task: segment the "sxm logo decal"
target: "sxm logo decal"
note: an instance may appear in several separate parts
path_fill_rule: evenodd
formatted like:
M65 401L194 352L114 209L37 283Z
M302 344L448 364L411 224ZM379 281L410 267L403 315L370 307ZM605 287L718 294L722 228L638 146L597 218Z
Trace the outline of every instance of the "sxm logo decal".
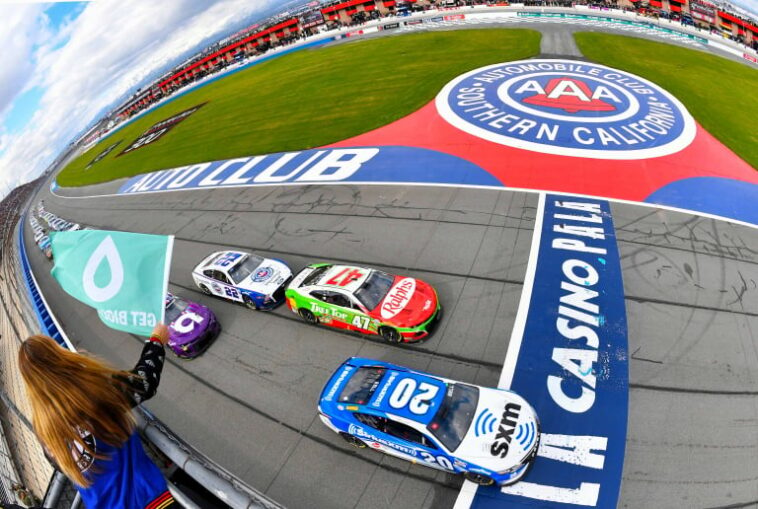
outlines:
M696 125L690 114L676 98L658 86L638 76L593 63L567 60L535 59L492 65L472 71L448 83L436 97L437 110L445 120L465 132L502 145L550 154L601 159L643 159L673 154L690 145L696 133Z
M628 402L628 347L626 317L621 267L610 207L608 201L546 194L537 259L526 321L510 388L530 402L540 419L542 431L540 448L532 469L522 481L502 488L480 488L472 505L474 509L533 507L557 508L578 507L615 508L619 497L626 442ZM516 443L531 440L532 429L516 430Z

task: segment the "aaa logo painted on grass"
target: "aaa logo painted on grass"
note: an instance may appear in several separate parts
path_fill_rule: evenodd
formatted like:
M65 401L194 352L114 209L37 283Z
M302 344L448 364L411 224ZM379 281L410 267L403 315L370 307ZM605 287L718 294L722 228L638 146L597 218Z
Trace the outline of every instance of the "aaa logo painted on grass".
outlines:
M695 122L683 105L670 94L656 85L637 76L597 64L565 60L535 59L492 65L469 72L446 85L436 98L437 109L445 120L459 129L489 141L513 147L551 154L604 159L643 159L673 154L690 145L696 134Z

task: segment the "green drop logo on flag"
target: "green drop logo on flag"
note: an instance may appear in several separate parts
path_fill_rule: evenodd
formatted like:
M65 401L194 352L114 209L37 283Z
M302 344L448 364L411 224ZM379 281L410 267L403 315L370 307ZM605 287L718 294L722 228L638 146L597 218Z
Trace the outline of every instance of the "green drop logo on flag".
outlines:
M156 324L163 321L173 240L173 236L167 236L96 230L83 230L71 232L54 232L50 234L54 263L52 275L69 295L96 309L101 320L107 325L118 330L148 337Z

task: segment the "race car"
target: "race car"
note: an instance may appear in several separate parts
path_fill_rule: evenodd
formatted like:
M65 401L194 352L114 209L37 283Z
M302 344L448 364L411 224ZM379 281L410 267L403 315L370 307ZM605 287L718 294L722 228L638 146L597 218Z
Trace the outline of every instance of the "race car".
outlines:
M244 304L250 309L271 309L284 302L284 288L293 275L287 264L279 260L264 258L253 254L237 251L221 251L209 255L193 270L192 277L198 288L206 294L213 295Z
M387 274L381 271L362 267L322 263L309 265L292 280L285 293L289 308L307 322L314 324L320 323L334 327L379 336L389 343L416 341L428 336L441 315L441 308L435 291L429 284L414 278Z
M368 447L409 461L452 473L462 473L466 479L481 485L511 485L522 479L533 464L540 441L540 425L535 411L522 397L510 391L465 384L380 361L353 357L344 362L327 383L321 393L318 410L322 422L352 445L361 448Z
M190 359L196 357L206 350L220 332L220 324L212 311L207 307L168 293L165 300L165 321L168 325L169 331L169 337L168 346L178 357Z
M43 235L37 243L39 248L48 259L52 259L52 251L50 239L47 235Z

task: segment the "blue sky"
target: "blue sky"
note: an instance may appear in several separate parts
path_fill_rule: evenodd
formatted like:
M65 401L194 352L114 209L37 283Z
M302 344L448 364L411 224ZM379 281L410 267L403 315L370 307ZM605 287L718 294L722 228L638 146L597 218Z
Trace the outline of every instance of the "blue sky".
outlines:
M88 2L39 2L27 0L0 0L3 21L0 25L0 45L3 49L3 64L0 68L0 189L29 181L39 175L72 140L118 99L128 94L160 70L170 66L181 56L241 28L240 23L283 6L280 0L96 0Z
M3 119L3 130L9 134L16 133L28 123L39 106L39 102L43 94L44 90L40 87L35 86L18 94ZM63 24L72 22L84 9L87 2L60 2L51 4L42 4L47 6L42 14L48 18L50 31L58 34ZM59 47L65 43L67 39L61 39L54 47Z

